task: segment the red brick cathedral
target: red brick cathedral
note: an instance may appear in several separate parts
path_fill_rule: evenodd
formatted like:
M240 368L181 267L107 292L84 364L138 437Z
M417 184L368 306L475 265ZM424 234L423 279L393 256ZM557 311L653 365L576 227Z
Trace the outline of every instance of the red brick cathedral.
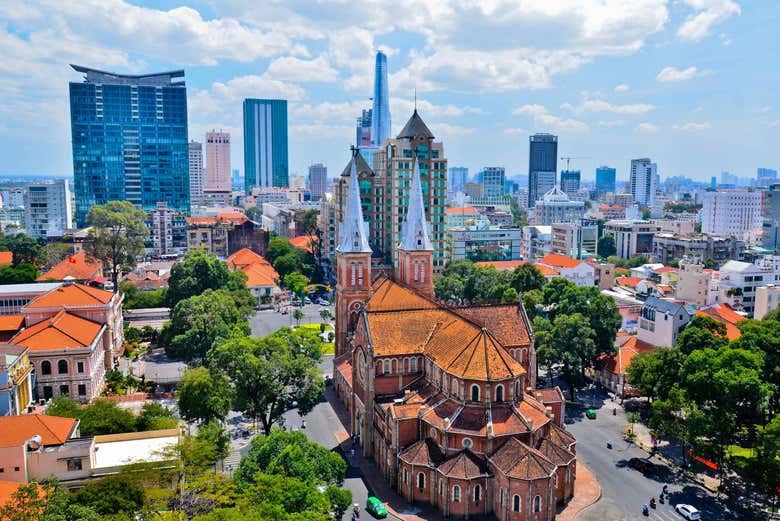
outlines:
M564 400L559 388L535 390L536 368L533 335L522 304L461 307L454 309L434 299L432 275L433 250L424 206L419 168L414 160L408 207L394 269L373 267L367 225L363 220L355 162L353 157L343 221L340 225L337 252L336 327L337 355L334 361L334 382L339 394L350 410L351 426L365 456L372 457L390 484L411 502L434 505L447 516L468 518L488 515L507 521L548 521L555 518L556 505L572 496L576 469L574 437L564 429Z

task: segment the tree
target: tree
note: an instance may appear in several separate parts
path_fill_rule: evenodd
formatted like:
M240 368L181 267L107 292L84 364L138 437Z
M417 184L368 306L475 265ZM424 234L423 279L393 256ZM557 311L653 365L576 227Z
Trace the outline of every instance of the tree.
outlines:
M64 260L72 254L73 248L71 244L52 242L46 244L43 248L43 258L45 258L46 267L52 267Z
M745 320L740 322L738 326L742 335L730 345L735 348L742 349L763 354L764 361L763 376L764 381L774 386L775 390L771 396L770 411L776 412L780 406L780 365L780 323L775 319L764 316L764 320Z
M284 276L283 279L284 286L297 296L302 299L307 286L310 280L299 272L292 272Z
M190 422L195 421L202 425L217 421L223 421L229 413L232 399L232 391L228 378L223 374L211 371L205 367L190 368L184 373L177 394L177 400L180 414L182 418Z
M190 297L200 295L208 289L217 290L227 287L230 281L231 275L228 265L224 262L219 260L216 256L202 249L189 250L182 259L173 265L168 282L168 288L165 299L167 306L173 309L177 303Z
M145 245L149 232L145 223L146 215L142 210L136 209L129 201L110 201L103 205L96 205L91 208L87 218L88 223L91 227L84 242L84 250L89 257L100 261L110 270L115 292L119 291L119 276L123 268L130 268L136 265L136 258L144 254L145 250Z
M124 281L119 283L120 292L125 296L122 305L124 309L136 309L164 307L165 303L166 288L162 288L155 290L139 290L135 283L128 281Z
M71 399L65 396L59 396L52 399L52 401L45 411L46 415L70 418L79 418L82 410L80 404L77 400Z
M678 335L677 346L683 354L690 355L693 351L698 350L708 349L716 351L728 344L728 339L726 336L726 327L723 323L716 321L709 316L695 315L683 331Z
M546 282L544 275L531 263L526 262L515 269L512 275L510 284L518 293L523 294L529 291L542 289Z
M770 422L758 435L754 448L753 455L748 459L742 473L752 488L766 497L771 497L777 494L777 485L780 481L780 461L778 457L780 453L780 415L775 415Z
M352 503L352 493L348 490L330 485L326 488L325 493L334 511L336 519L341 519L346 511Z
M578 312L570 315L562 314L556 317L553 322L537 317L533 324L540 326L541 335L537 334L537 349L542 350L547 358L562 366L561 373L569 388L571 399L575 401L575 390L583 380L584 370L599 352L595 338L596 332L590 327L588 319Z
M640 353L633 357L627 370L629 383L642 395L648 397L652 402L655 398L666 399L674 384L678 381L680 369L685 358L684 353L677 347L670 348L657 348L651 351Z
M150 401L145 402L137 419L137 431L159 430L176 428L178 424L178 420L173 416L172 412L158 402Z
M19 483L19 487L12 493L10 498L0 511L0 521L39 521L44 514L47 506L46 494L46 490L36 483Z
M146 495L143 488L132 482L122 475L106 477L96 482L89 482L74 493L73 501L89 507L96 512L104 516L122 513L133 515L146 505Z
M327 323L333 316L329 309L321 309L320 312L320 316L323 322L323 323Z
M600 256L606 258L610 257L615 255L617 251L614 236L611 234L605 234L598 240L597 245L597 251Z
M302 310L300 309L295 309L293 313L293 318L294 318L296 322L296 326L300 326L300 321L304 318L304 314Z
M80 413L80 431L81 435L87 437L99 435L132 432L136 432L136 418L133 413L125 409L120 408L115 402L105 399L98 399L91 404L83 408Z
M0 267L0 284L18 284L31 283L36 281L40 273L38 269L35 265L27 263L23 263L21 264L11 264Z
M246 209L246 216L251 220L256 222L260 222L263 214L261 207L253 206L255 207L250 207Z
M235 390L234 400L235 406L253 418L259 418L265 433L270 433L272 427L282 419L282 415L296 402L300 414L307 414L313 407L323 392L323 381L318 364L322 357L321 342L315 332L299 329L295 331L284 328L264 338L232 338L215 348L211 360L212 367L219 368L228 375Z
M30 264L37 267L43 265L46 260L45 252L38 240L21 233L14 235L4 235L0 237L0 251L12 251L12 263L14 267L25 264Z

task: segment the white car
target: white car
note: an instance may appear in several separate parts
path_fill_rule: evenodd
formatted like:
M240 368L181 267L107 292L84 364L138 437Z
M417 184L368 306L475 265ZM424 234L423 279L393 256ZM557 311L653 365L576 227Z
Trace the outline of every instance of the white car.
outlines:
M675 506L677 512L690 521L696 521L701 520L701 516L700 512L694 507L690 505L686 504L679 504Z

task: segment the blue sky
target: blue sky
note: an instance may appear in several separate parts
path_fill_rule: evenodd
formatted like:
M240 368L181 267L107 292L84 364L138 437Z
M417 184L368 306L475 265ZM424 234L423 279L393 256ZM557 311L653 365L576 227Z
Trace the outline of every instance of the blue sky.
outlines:
M411 113L413 92L416 88L419 112L445 147L450 166L505 166L509 174L527 174L527 135L540 130L559 134L559 155L581 157L573 162L587 180L601 163L618 168L618 178L626 179L630 158L649 156L658 163L661 176L684 175L703 180L726 170L741 176L755 176L756 167L780 168L780 98L777 91L780 84L780 4L772 0L640 0L410 1L342 0L249 2L236 0L176 2L164 1L79 0L8 1L0 3L0 174L68 174L72 172L67 81L81 81L68 62L130 74L184 67L188 84L190 138L201 140L209 128L225 128L233 134L232 166L242 170L241 101L246 97L283 97L289 99L291 173L303 175L311 162L325 162L333 176L346 164L357 114L370 106L374 50L381 48L389 54L391 109L394 130L399 130Z

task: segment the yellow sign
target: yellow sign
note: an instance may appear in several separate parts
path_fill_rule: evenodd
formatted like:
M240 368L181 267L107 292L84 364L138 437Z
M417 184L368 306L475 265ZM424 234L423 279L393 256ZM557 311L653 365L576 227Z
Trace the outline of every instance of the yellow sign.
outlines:
M27 376L31 372L32 368L28 358L27 353L18 359L14 365L10 368L9 373L15 385L19 385Z

